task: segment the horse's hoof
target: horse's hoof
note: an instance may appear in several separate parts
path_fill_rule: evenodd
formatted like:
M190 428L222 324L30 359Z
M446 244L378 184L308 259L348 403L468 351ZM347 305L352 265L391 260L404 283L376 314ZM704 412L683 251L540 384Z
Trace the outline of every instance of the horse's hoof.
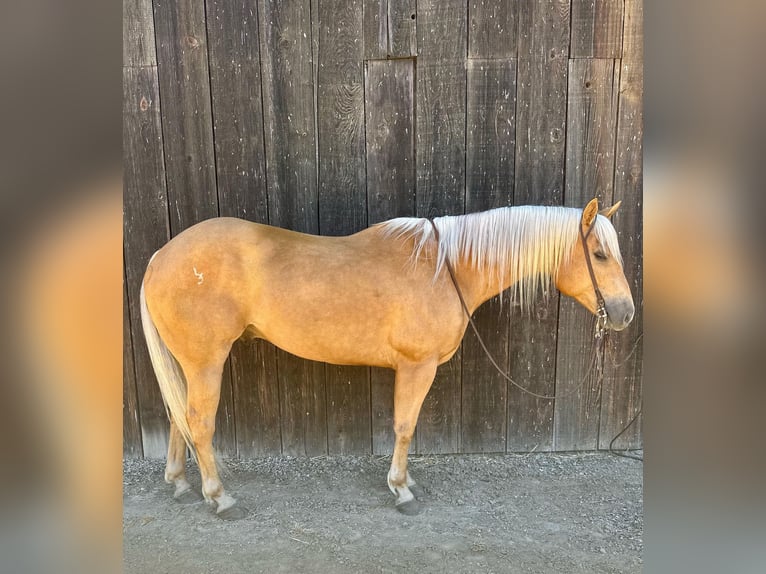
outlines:
M412 516L419 514L422 510L422 507L417 499L413 498L405 502L399 503L396 504L396 509L401 513L405 515Z
M174 499L178 502L182 504L191 504L199 502L203 500L202 495L198 492L192 489L188 489L180 493L174 495Z
M249 512L246 508L236 505L217 512L218 517L224 520L238 520L243 518L247 516Z

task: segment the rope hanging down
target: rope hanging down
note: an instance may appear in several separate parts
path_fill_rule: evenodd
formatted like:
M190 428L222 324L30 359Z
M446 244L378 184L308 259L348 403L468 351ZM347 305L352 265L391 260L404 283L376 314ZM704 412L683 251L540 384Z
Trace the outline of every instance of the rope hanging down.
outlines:
M514 381L498 364L489 350L480 334L469 309L464 299L449 258L445 257L445 264L467 319L482 349L493 366L503 378L522 391L539 399L552 400L568 397L579 391L588 379L595 366L598 370L597 375L600 390L603 380L602 372L604 352L606 340L606 311L604 299L597 284L585 242L592 228L586 233L580 232L589 272L597 296L597 314L595 332L595 346L586 371L582 379L576 386L565 393L553 395L545 395L534 392ZM637 419L643 408L639 408L627 425L613 438L609 445L609 452L615 455L636 460L643 461L643 458L619 452L613 449L613 444ZM618 364L612 360L613 366L621 366L633 355L643 334L637 337L628 356ZM433 228L437 245L439 242L439 232L433 220L429 218L428 220Z

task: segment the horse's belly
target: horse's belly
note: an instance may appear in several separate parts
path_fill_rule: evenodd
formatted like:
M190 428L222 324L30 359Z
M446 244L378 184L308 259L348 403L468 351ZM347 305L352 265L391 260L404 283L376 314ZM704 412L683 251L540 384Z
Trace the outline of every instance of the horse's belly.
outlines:
M361 334L356 330L341 332L338 325L326 325L321 328L292 325L277 322L270 326L257 329L259 336L269 341L278 347L290 353L306 359L342 365L365 365L389 367L393 366L391 349L386 345L382 335L376 337L370 333Z
M362 300L352 295L327 300L320 297L312 300L297 299L288 305L277 304L265 305L253 320L254 328L260 336L286 351L307 359L343 365L366 365L396 368L401 362L415 362L435 357L441 362L453 355L460 343L462 332L461 326L449 317L449 313L427 312L426 306L404 307L370 299Z

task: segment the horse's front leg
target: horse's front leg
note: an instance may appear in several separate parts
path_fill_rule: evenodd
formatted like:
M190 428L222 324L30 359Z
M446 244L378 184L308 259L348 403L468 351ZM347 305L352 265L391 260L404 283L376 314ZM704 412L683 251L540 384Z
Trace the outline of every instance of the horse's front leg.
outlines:
M401 366L396 370L394 396L394 429L396 437L391 466L387 479L389 488L396 497L396 509L405 514L417 514L420 510L420 506L411 489L415 484L407 471L407 458L409 448L423 401L432 384L438 363L434 360L430 362Z

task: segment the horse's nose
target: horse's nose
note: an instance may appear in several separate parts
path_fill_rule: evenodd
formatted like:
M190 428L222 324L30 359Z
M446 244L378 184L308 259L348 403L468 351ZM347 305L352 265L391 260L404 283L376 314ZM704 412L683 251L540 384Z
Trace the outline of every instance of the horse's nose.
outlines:
M628 299L619 299L617 300L607 301L606 307L610 325L609 326L614 330L619 331L624 329L632 320L634 316L635 310L632 300Z

